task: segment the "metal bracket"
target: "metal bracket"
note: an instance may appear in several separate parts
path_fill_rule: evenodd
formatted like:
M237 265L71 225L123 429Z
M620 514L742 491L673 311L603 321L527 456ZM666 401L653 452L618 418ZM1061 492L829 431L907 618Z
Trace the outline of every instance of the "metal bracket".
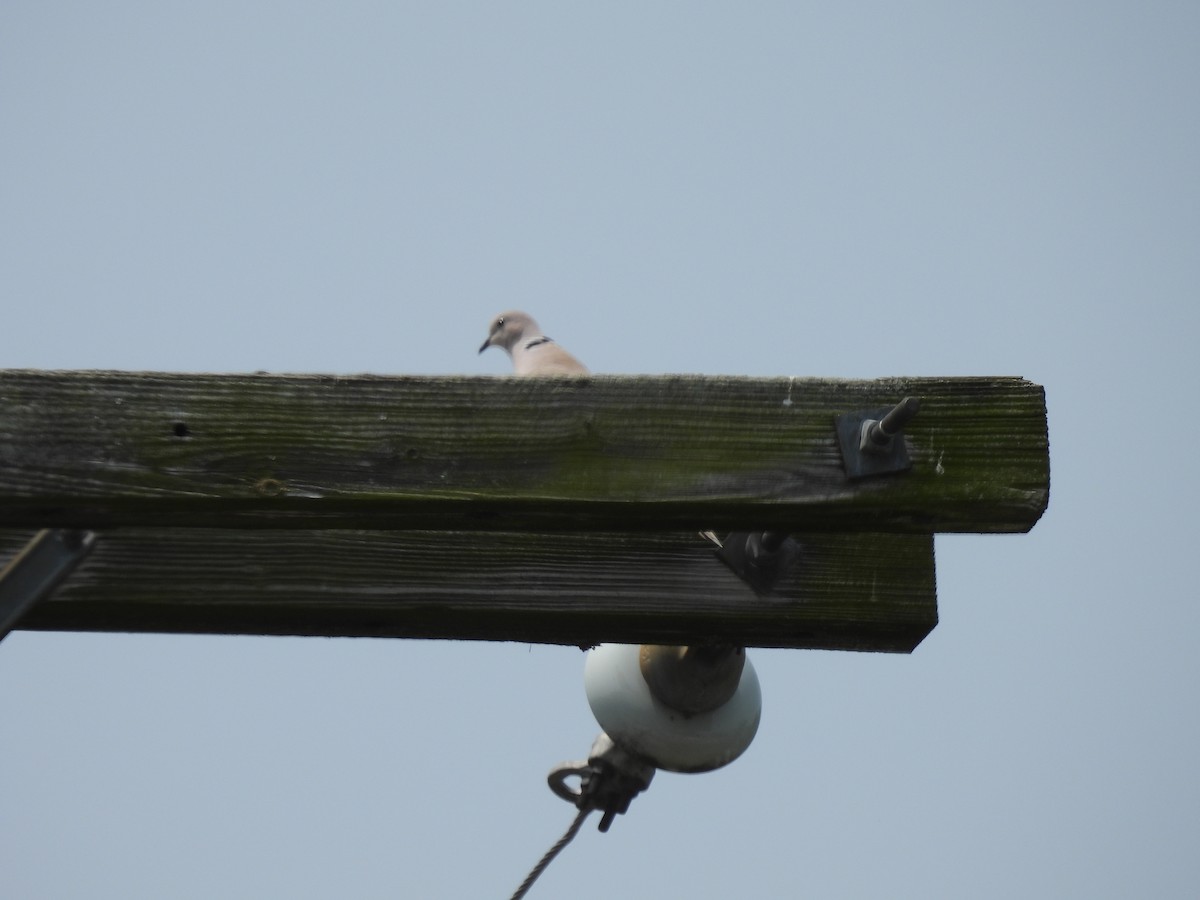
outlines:
M625 813L635 796L648 788L656 769L652 764L617 745L606 733L602 732L593 743L587 762L562 763L550 772L547 779L551 789L557 796L572 803L579 809L600 809L603 813L598 830L606 833L616 815ZM580 777L580 788L574 791L566 783L566 778Z
M43 529L0 571L0 640L16 627L22 617L37 603L50 595L90 552L96 540L95 532L73 529Z
M737 532L727 535L720 543L717 555L732 571L745 581L760 595L769 594L779 580L799 559L801 551L800 545L785 532Z
M836 431L847 476L852 479L909 470L912 465L902 431L905 425L915 417L921 405L917 397L908 397L894 406L843 414L835 418Z

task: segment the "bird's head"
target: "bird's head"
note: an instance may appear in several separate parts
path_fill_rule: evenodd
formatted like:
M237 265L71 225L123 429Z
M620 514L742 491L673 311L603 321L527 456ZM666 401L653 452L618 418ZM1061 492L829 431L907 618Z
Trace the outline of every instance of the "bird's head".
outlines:
M511 353L512 347L526 335L535 336L540 334L539 327L534 319L524 312L516 311L508 311L497 316L490 322L488 337L479 349L480 353L492 346L499 346Z

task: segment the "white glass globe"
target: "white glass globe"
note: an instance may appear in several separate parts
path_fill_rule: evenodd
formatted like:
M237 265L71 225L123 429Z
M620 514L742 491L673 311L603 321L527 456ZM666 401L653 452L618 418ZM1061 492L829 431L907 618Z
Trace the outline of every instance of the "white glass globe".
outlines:
M744 752L756 733L761 715L761 694L756 672L747 658L737 690L728 702L714 711L689 715L664 705L653 696L641 672L638 645L602 644L589 651L585 662L584 683L589 704L601 728L620 746L651 761L658 768L678 772L705 772L726 765Z

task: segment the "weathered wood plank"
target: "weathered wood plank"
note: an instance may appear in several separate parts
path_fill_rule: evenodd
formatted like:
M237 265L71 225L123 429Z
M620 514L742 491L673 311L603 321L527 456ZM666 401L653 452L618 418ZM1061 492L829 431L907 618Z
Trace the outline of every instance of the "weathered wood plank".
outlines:
M1045 399L1042 387L1016 378L912 378L858 381L683 376L552 379L224 375L0 370L0 526L119 526L321 527L505 530L753 529L1000 532L1028 530L1047 506L1049 471ZM832 423L836 414L892 404L907 394L921 397L922 410L907 432L915 467L906 473L850 482L845 477Z
M747 645L908 652L937 624L932 535L870 534L799 534L803 556L769 597L759 597L715 558L711 545L692 534L518 534L490 532L235 530L179 529L123 529L100 534L91 555L53 597L33 609L19 625L24 629L486 639L588 646L600 642L692 643L718 639ZM0 560L9 558L31 536L25 531L1 531Z

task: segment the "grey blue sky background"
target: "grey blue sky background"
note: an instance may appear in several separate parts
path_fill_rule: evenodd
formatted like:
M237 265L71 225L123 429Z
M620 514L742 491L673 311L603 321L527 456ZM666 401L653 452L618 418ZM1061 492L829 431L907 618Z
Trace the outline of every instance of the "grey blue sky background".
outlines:
M523 307L596 372L811 376L1020 375L1047 386L1053 483L1049 511L1029 535L938 537L939 626L910 657L795 651L752 651L764 691L764 724L744 758L704 776L662 775L606 835L587 826L529 897L1095 898L1196 897L1200 835L1196 550L1200 265L1200 5L1184 2L843 3L8 3L0 11L0 367L424 374L504 374L503 354L475 355L492 314ZM5 895L19 899L507 897L572 816L543 782L552 764L584 756L597 729L582 695L582 655L573 648L474 643L14 633L0 645L0 856Z

